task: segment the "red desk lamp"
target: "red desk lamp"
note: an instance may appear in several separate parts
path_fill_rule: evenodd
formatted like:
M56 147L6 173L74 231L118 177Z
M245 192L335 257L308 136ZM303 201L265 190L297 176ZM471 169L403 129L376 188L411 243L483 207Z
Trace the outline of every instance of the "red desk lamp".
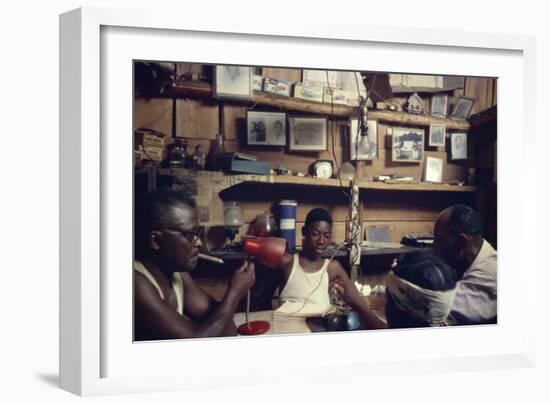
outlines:
M266 238L244 239L244 251L255 258L267 267L274 268L280 263L284 255L286 248L286 240L283 238L270 237L272 238ZM269 329L269 322L265 321L249 321L250 301L250 290L248 290L247 297L246 313L245 311L246 322L238 327L239 334L244 335L256 335L266 333Z

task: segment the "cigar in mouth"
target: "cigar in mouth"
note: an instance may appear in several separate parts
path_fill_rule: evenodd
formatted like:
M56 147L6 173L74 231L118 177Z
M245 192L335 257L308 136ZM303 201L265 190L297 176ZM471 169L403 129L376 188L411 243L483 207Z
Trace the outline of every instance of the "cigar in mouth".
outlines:
M225 262L220 258L216 257L201 253L199 253L198 256L198 258L208 261L220 264L222 264Z

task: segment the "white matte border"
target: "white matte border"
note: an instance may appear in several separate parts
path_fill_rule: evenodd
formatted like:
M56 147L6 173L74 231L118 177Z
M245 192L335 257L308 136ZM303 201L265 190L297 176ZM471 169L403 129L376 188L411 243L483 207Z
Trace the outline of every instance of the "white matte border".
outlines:
M514 183L525 183L506 161L528 158L528 151L516 142L516 133L526 133L526 143L530 132L523 125L529 122L514 106L523 103L525 115L532 113L528 105L534 97L534 76L527 75L525 66L532 70L533 61L527 58L534 47L530 38L507 35L473 35L454 32L438 32L387 28L375 30L348 24L340 26L305 21L297 35L350 38L354 41L284 38L285 32L272 24L240 24L237 30L223 25L228 22L199 23L151 13L91 9L82 11L82 118L80 136L82 143L82 188L80 279L73 300L78 302L82 332L75 335L80 337L82 368L80 383L68 377L72 363L61 361L61 382L67 388L78 393L89 394L160 390L210 386L292 381L295 374L322 377L331 365L344 373L371 374L417 371L419 365L426 371L475 369L528 365L527 353L533 348L524 337L533 338L525 314L533 305L534 297L526 307L513 302L513 283L534 274L534 257L526 257L529 224L521 216L533 214L525 201L534 195L531 187L517 193ZM499 325L449 329L365 332L321 335L202 340L131 344L131 271L125 269L131 261L131 155L131 62L133 58L180 61L381 70L498 76L499 118ZM93 102L99 100L99 25L150 27L279 34L277 38L263 36L115 28L105 27L102 37L102 90L101 188L103 201L101 250L103 295L99 312L99 236L94 221L99 215L98 195L99 189L99 109ZM61 313L61 334L68 334L69 318ZM513 206L519 207L514 221L505 220ZM101 342L97 335L101 316L104 326ZM69 279L64 285L62 269L62 287L70 287L77 280ZM486 48L448 47L444 45L472 46ZM415 45L434 43L434 36L439 46ZM213 363L213 357L225 357L222 361ZM337 344L339 354L330 354ZM104 378L100 378L100 362Z

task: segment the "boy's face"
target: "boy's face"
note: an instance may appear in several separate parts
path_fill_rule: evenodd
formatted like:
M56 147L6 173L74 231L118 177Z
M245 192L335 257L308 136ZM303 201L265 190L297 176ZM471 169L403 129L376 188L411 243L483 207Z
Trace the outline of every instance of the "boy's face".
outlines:
M328 222L322 221L317 221L309 224L308 227L304 228L305 232L304 245L303 244L304 250L313 255L319 257L323 255L328 245L332 244L332 227Z

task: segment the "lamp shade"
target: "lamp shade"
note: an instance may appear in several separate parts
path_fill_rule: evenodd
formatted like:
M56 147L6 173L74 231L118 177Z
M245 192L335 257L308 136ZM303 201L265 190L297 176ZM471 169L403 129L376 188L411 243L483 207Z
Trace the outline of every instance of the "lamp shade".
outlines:
M277 267L280 263L284 255L286 248L286 240L282 238L272 237L270 238L266 238L246 239L244 242L244 248L245 252L252 256L256 257L258 261L268 267L273 268Z

